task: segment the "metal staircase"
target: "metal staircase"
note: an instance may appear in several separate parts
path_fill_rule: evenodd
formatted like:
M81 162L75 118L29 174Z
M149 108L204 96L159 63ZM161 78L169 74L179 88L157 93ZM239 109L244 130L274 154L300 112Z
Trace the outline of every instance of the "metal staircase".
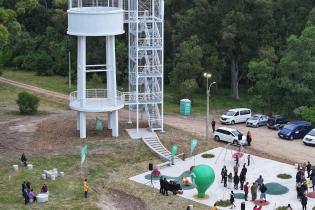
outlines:
M163 130L163 58L164 60L163 53L164 5L164 0L128 0L127 7L125 2L125 10L127 10L125 23L128 23L129 43L129 95L132 100L128 100L125 104L129 105L129 111L136 111L137 115L136 119L137 123L137 131L139 128L139 113L144 107L147 117L150 131Z
M153 132L149 134L151 135L147 135L143 137L142 138L143 142L152 150L156 153L162 158L168 161L171 161L171 152L166 149L161 142L156 134L156 133ZM177 156L175 156L174 161L175 162L183 161Z

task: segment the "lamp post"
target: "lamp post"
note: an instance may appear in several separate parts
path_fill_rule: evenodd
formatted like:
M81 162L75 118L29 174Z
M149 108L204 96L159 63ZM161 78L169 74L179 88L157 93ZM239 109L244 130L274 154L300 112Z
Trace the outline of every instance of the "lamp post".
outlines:
M206 139L208 139L209 135L209 104L210 90L212 85L216 84L216 82L212 82L209 86L209 82L208 80L213 76L209 73L204 73L203 75L206 79L207 84L206 87L207 103L207 109L206 124Z

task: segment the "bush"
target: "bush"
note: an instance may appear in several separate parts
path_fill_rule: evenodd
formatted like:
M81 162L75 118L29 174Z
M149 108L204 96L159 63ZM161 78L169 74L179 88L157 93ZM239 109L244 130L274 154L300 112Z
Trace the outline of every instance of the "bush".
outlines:
M288 179L292 178L292 176L288 174L282 173L284 174L278 174L277 177L281 179Z
M218 200L220 201L216 201L215 203L217 206L226 207L231 205L230 201L228 200Z
M276 208L278 209L276 210L286 210L287 208L287 206L281 206Z
M202 154L202 157L205 158L213 158L215 155L208 153L204 154Z
M25 114L33 114L37 112L37 110L39 103L40 99L36 96L27 92L21 92L18 94L18 98L16 102L19 107L20 113Z

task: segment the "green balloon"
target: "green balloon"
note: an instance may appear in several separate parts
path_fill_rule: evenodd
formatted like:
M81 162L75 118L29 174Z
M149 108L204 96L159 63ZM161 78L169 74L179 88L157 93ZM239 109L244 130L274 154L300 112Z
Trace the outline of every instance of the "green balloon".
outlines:
M206 190L212 185L215 179L215 173L213 169L208 165L205 165L201 164L203 165L198 165L194 167L191 173L191 177L192 181L196 187L196 188L198 192L198 197L200 198L204 198Z

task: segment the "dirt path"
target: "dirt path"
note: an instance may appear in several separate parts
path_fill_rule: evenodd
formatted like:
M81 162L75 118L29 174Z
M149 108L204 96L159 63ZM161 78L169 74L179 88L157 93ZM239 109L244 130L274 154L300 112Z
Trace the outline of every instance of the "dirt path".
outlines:
M64 94L48 90L31 85L30 85L23 83L17 82L13 80L5 79L7 78L0 77L0 83L3 83L11 85L28 90L38 94L46 96L55 98L61 100L68 100L68 96Z
M276 131L270 130L265 127L257 128L248 128L243 124L234 125L234 127L244 133L246 133L249 129L252 133L253 139L252 148L258 151L272 155L278 157L282 159L287 159L293 162L303 162L308 160L314 162L315 162L315 148L303 145L301 140L288 141L279 139ZM165 124L172 126L179 129L184 130L198 136L205 136L205 119L201 117L185 117L175 114L170 115L165 115L164 120ZM17 82L0 77L0 82L12 85L29 90L35 93L41 94L49 97L53 97L60 100L68 100L68 96L61 93L51 91L33 86ZM120 117L126 119L128 115L128 111L123 109L120 113ZM213 135L210 132L211 140ZM217 123L217 126L222 126L218 123ZM220 121L217 118L216 120L218 122ZM16 139L12 139L13 141ZM1 150L1 144L0 147Z

